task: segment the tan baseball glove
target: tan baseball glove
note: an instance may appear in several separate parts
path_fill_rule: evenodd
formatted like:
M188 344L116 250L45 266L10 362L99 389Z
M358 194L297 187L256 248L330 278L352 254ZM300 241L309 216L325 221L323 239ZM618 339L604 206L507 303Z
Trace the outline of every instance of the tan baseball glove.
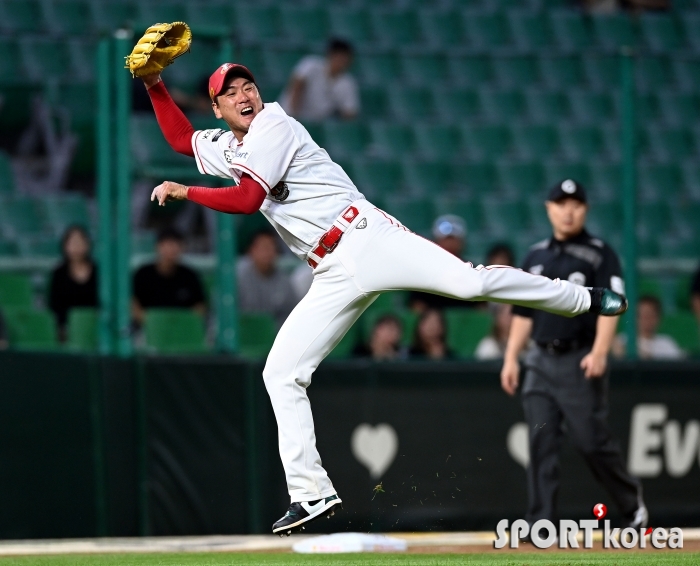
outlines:
M174 59L190 50L192 34L188 25L183 22L174 22L169 24L165 23L159 23L149 27L135 46L130 55L126 57L126 66L131 72L133 77L138 77L151 74L160 73L164 68L172 63Z

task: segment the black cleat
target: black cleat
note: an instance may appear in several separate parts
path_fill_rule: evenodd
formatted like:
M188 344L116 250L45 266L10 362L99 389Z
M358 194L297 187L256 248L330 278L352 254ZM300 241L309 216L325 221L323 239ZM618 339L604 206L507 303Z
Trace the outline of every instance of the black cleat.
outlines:
M336 494L320 500L309 502L295 502L291 504L287 512L283 517L273 524L272 528L272 532L281 536L288 536L305 528L306 524L320 517L324 517L329 518L334 515L336 506L342 509L342 502Z
M589 312L605 316L617 316L622 314L628 309L628 301L624 296L606 288L598 287L588 288L591 296L591 304Z

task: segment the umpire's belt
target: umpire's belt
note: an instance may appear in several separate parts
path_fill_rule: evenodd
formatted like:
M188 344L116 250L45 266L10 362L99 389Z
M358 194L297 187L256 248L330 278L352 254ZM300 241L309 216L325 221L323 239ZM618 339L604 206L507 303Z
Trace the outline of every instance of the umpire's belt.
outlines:
M341 214L334 222L330 229L322 235L316 247L311 250L307 256L307 262L312 268L316 268L318 264L327 254L332 253L340 241L343 234L360 213L357 207L351 205L344 210Z
M537 342L537 345L544 350L551 354L562 354L581 349L592 347L592 343L588 340L580 340L576 339L570 340L562 340L556 339L550 342Z

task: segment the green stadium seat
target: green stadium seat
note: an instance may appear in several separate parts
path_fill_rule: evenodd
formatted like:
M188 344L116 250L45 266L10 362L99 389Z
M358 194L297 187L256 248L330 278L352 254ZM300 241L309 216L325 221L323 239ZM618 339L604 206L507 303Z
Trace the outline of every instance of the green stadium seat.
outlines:
M614 100L610 94L585 90L574 90L569 93L569 100L574 118L582 123L587 124L595 123L604 124L616 118L616 110Z
M306 50L301 47L296 49L266 49L261 52L262 59L265 70L269 79L277 83L286 84L289 80L295 67L299 62L303 58L308 54Z
M50 16L47 20L48 27L53 33L60 34L67 36L81 36L85 34L86 30L92 30L92 21L89 3L82 0L55 0L50 4Z
M676 198L682 193L684 188L683 175L679 166L675 163L666 163L662 164L654 163L643 163L638 168L638 188L639 194L643 199L656 201L661 199ZM658 202L660 207L662 202Z
M350 327L345 335L341 340L329 354L326 358L331 360L346 359L352 357L353 353L359 342L360 338L360 324L355 324Z
M9 345L12 349L23 350L53 350L58 348L56 323L52 314L47 311L18 307L14 308L3 308L3 315L7 329Z
M325 146L331 156L347 157L363 153L369 141L369 134L367 128L363 123L356 121L329 121L324 124L324 130Z
M484 223L483 212L480 199L461 196L444 195L435 199L435 212L436 216L447 214L453 214L461 218L466 222L467 228L467 240L469 241L471 233L481 231ZM477 195L480 193L473 193Z
M403 171L400 163L394 160L385 159L359 158L353 161L353 180L359 189L369 197L384 195L398 190L404 186Z
M204 321L201 315L186 309L153 308L145 310L144 328L145 350L152 353L165 354L190 354L207 352L208 348L206 343Z
M674 338L680 347L687 352L693 355L700 353L700 334L699 327L696 317L691 313L683 312L664 315L659 326L659 333L669 335Z
M588 213L587 220L587 224L593 233L600 234L604 239L614 233L619 233L623 218L622 213L622 208L619 202L609 202L604 204L593 205Z
M636 47L640 42L639 32L635 19L624 13L619 14L601 15L595 15L591 17L596 39L599 45L608 49L618 49L624 46Z
M9 199L4 201L0 206L0 229L9 237L41 233L45 225L41 209L37 201L30 198L22 197L23 198Z
M414 128L417 154L422 158L450 160L458 156L461 151L461 140L460 133L456 126L446 124L426 123L417 123Z
M602 90L610 91L612 89L617 89L621 82L621 69L619 56L597 53L583 57L583 62L587 80L591 85Z
M287 39L293 42L302 43L314 42L319 43L325 43L329 36L329 31L330 27L326 10L319 7L286 5L280 4L281 26Z
M398 124L391 122L374 122L369 124L371 142L368 151L371 154L380 157L402 157L413 152L415 145L415 139L413 129L408 125Z
M700 218L700 203L696 202L687 202L680 206L673 207L672 214L673 212L674 225L680 234L681 233L696 238L698 237L698 233L697 229L698 223L698 218ZM692 255L697 255L697 251Z
M492 61L495 77L500 86L508 88L512 87L521 88L536 85L540 80L540 72L537 58L530 55L519 55L521 56L499 57L493 57Z
M9 84L25 81L24 70L21 58L21 53L18 42L13 38L0 38L0 84L4 87Z
M7 240L0 240L0 257L6 258L9 257L13 257L18 255L18 250L17 245L15 241Z
M422 152L418 151L421 159L407 159L403 164L405 186L413 190L413 193L418 196L434 195L448 190L451 181L450 172L450 163L444 159L433 159L431 160L423 158Z
M476 10L467 10L462 13L470 41L474 47L485 49L491 49L512 46L513 40L508 21L503 13L499 12L490 13Z
M421 32L416 12L412 10L377 9L370 12L370 18L375 38L380 42L392 47L412 45L420 40Z
M662 120L667 124L673 126L682 126L695 123L700 119L700 95L693 93L683 93L672 91L668 92L660 92L657 98L659 105L659 110Z
M557 129L553 126L545 125L526 125L522 126L516 126L512 128L513 133L514 147L521 158L526 159L545 159L554 157L560 152L560 142Z
M402 73L405 79L411 84L422 85L429 83L443 82L447 79L448 75L447 61L443 55L432 53L420 53L416 54L405 55L401 56Z
M221 64L220 49L216 41L210 41L205 38L198 38L193 44L189 52L177 59L177 63L169 67L165 72L165 79L168 85L172 85L194 94L201 85L202 79L208 75ZM256 66L252 68L253 72L257 72Z
M600 195L609 194L608 200L613 197L617 199L622 192L622 169L619 163L591 163L591 170L592 183L591 190Z
M137 11L136 22L137 30L146 29L155 22L166 22L187 21L188 13L184 2L171 2L142 2L137 4Z
M638 89L651 92L656 92L662 89L668 89L674 87L675 76L673 72L673 68L669 57L660 55L656 56L646 56L635 59L635 68L636 82Z
M10 307L27 308L31 308L33 303L32 289L30 279L26 276L21 274L9 273L0 273L0 307L4 309Z
M80 194L70 194L59 196L49 196L44 199L46 219L56 235L62 234L67 227L73 225L78 225L88 229L90 226L90 216L87 202L84 196Z
M36 38L21 37L20 46L23 66L28 77L33 80L44 82L48 79L58 79L70 77L74 71L68 44L64 41Z
M680 19L680 23L684 29L684 36L696 51L700 49L700 13L696 12L685 12Z
M131 252L134 254L147 254L151 255L155 253L156 243L156 235L151 231L139 231L137 232L133 232L131 236Z
M328 11L331 31L332 35L338 37L351 41L356 45L366 44L373 41L373 37L372 28L367 10L350 7L340 6L331 6Z
M486 55L464 55L450 54L447 59L451 80L453 84L460 85L481 86L494 80L494 72L491 58Z
M57 259L61 256L60 241L57 237L41 236L27 237L22 237L17 240L19 252L22 257L36 257L53 258Z
M662 201L650 203L640 203L637 210L638 234L650 239L660 234L666 233L671 226L671 214L667 203Z
M547 215L544 201L546 197L546 192L541 190L541 193L536 195L535 194L529 195L526 200L526 204L528 209L528 215L533 226L545 228L549 226L549 221ZM527 239L524 250L526 253L532 243L531 239ZM554 183L547 186L551 187Z
M378 118L383 119L388 117L388 98L384 86L368 86L362 85L360 88L361 113L364 118L373 119Z
M429 198L412 198L405 195L387 195L384 200L384 210L391 215L398 219L400 223L415 232L425 235L429 234L431 230L432 224L435 219L434 204L433 199Z
M263 313L241 313L239 316L239 342L240 354L246 358L261 359L266 358L274 342L276 334L276 328L274 319L271 315Z
M99 344L99 310L92 308L73 308L68 311L67 332L67 346L71 351L87 353L97 351Z
M590 189L592 183L590 170L588 164L584 161L579 162L570 162L566 163L556 162L545 164L545 171L546 187L551 187L558 183L568 179L572 179L581 184L587 189ZM541 204L544 199L544 195L537 195L537 201Z
M666 235L658 238L659 256L667 258L688 259L697 260L697 251L700 246L700 242L693 238L685 237L678 237L674 235Z
M44 19L41 3L37 0L3 0L0 4L0 30L7 34L18 34L38 33L42 31Z
M483 160L504 157L513 152L513 142L511 133L508 127L501 125L482 125L480 126L464 126L461 128L462 142L471 157L476 160Z
M492 162L468 162L460 161L451 165L450 178L451 178L450 185L463 196L473 196L484 195L495 192L498 187L496 168Z
M685 47L685 39L682 28L676 16L672 14L652 13L642 13L639 17L640 27L646 44L654 50L659 51L674 51Z
M685 191L692 200L696 201L700 201L700 164L694 159L690 159L682 165L683 179Z
M672 64L677 84L686 91L696 93L700 90L700 60L688 59L672 58Z
M370 53L358 53L356 57L361 82L365 83L386 85L392 83L401 76L401 70L399 57L394 51L377 51Z
M504 163L499 163L497 167L500 184L500 188L503 193L522 197L531 194L541 194L546 187L546 182L544 168L541 162L506 162Z
M441 120L445 123L459 122L476 118L480 115L481 109L479 96L475 91L456 87L456 88L437 89L433 91L436 111Z
M268 41L275 41L283 38L281 26L279 8L274 5L258 4L236 3L235 5L238 36L244 41L248 41L252 43L258 43Z
M590 48L594 43L592 27L588 18L583 17L580 13L568 9L566 10L556 10L549 13L550 20L554 35L558 43L562 49L580 52Z
M550 48L555 44L554 34L549 20L543 12L519 11L511 11L508 15L510 26L516 45L523 50L534 50Z
M490 334L494 324L492 315L485 311L470 309L449 309L445 311L447 331L447 343L449 347L458 357L465 358L469 358L473 357L477 346L482 338Z
M646 130L649 153L662 161L670 161L677 160L696 155L697 151L696 143L691 131L685 128L661 128L653 126L649 126Z
M136 115L131 117L131 152L134 165L146 171L156 167L165 167L193 173L193 167L192 158L175 153L165 139L154 117L148 115L140 116Z
M55 101L55 105L69 112L72 125L77 125L83 128L80 133L84 136L89 136L87 140L80 139L81 151L86 151L90 150L90 146L94 141L94 136L91 135L94 128L94 124L96 108L96 90L94 82L71 82L58 85Z
M121 27L128 29L134 25L134 20L137 14L137 6L135 2L124 0L117 2L91 2L88 4L91 10L92 26L96 33L111 33L116 29ZM143 33L146 28L135 31Z
M636 97L634 109L637 122L644 124L656 122L660 115L660 107L658 97L652 93L646 94L638 94Z
M641 276L639 280L637 293L639 297L644 296L652 296L661 299L663 295L661 282L657 278L646 276Z
M545 91L537 89L533 89L525 92L528 113L531 119L537 122L543 122L555 124L569 119L571 114L571 110L567 96L563 92L551 91Z
M187 15L185 20L190 26L198 42L205 37L213 37L229 35L232 27L236 27L236 15L232 3L220 0L217 2L208 2L204 5L194 2L185 4L185 8Z
M563 153L571 160L586 160L593 159L604 156L605 144L605 139L602 130L595 126L579 126L571 124L561 124L559 127L559 136Z
M479 93L481 105L484 110L484 114L488 119L499 122L508 122L520 119L526 116L526 108L524 94L519 90L501 90L481 89Z
M326 141L324 124L319 122L309 122L303 121L302 124L308 132L314 141L321 147L325 147Z
M421 27L422 36L429 45L436 47L449 49L464 45L467 41L464 23L461 18L458 12L450 10L437 10L429 9L419 11L419 15L418 20Z
M687 275L681 275L677 277L675 281L674 302L676 309L682 312L689 312L691 309L691 287L693 276L689 274Z
M10 158L4 151L0 151L0 195L5 195L13 193L15 188L15 183L14 174L12 170Z
M388 93L389 101L389 108L395 119L405 122L414 122L417 118L426 119L430 119L435 113L435 107L432 89L417 87L397 87L389 89Z
M523 233L528 231L531 226L528 208L519 200L509 200L497 197L487 197L482 199L482 204L484 212L484 228L492 237L499 238L503 238L514 233Z
M547 54L540 57L539 64L541 74L544 83L550 88L565 90L579 87L585 84L586 80L584 68L581 58L577 55L567 55L559 53L551 55Z

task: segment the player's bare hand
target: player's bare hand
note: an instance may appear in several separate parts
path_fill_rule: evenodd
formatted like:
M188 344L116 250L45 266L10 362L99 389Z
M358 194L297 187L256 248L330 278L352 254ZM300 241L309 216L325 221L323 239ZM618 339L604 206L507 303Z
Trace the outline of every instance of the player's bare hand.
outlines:
M147 89L149 89L160 81L161 77L160 73L153 73L155 74L144 75L141 77Z
M151 196L151 201L157 201L160 206L164 206L166 201L171 200L183 200L187 198L187 193L188 187L180 184L168 181L167 180L153 189Z
M599 378L604 375L607 367L607 355L601 355L591 352L583 358L580 364L581 369L583 369L585 378L589 379L594 378Z
M519 384L520 366L517 360L508 360L506 359L500 374L502 388L508 395L513 396L517 389Z

